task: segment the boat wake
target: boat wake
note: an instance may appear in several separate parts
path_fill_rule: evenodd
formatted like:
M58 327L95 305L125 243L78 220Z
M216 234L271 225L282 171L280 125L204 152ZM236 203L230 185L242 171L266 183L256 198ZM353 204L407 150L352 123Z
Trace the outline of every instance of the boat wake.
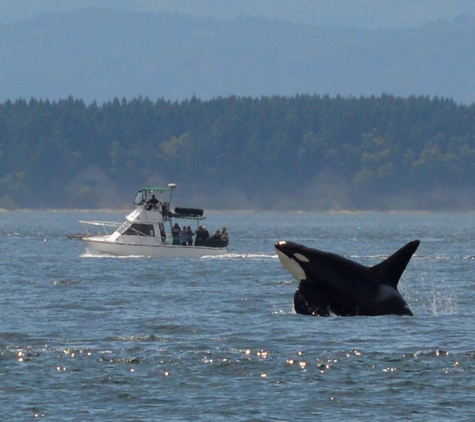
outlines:
M145 256L139 255L135 255L119 256L107 254L90 253L86 252L86 253L80 255L81 258L97 258L118 259L126 259L133 258L131 259L144 258L150 258Z
M277 259L277 255L261 254L246 254L228 253L230 254L214 255L206 255L200 258L203 259L224 260L237 259L246 259L250 260L254 259L258 260ZM90 258L123 259L128 259L147 258L151 258L143 255L127 255L119 256L107 254L102 254L86 252L80 255L81 258Z
M246 254L228 253L230 254L226 254L214 256L203 256L202 259L258 259L262 260L271 259L277 259L277 255L261 254Z

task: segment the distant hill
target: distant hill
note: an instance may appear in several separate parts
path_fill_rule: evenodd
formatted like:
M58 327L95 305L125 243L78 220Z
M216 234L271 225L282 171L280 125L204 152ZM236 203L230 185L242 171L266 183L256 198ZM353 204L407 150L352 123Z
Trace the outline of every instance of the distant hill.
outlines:
M0 24L18 22L51 13L71 11L98 6L115 10L153 12L165 12L185 14L201 18L231 19L242 18L264 18L288 20L294 23L333 27L348 27L372 29L419 27L434 21L449 20L465 15L475 15L475 2L471 0L399 0L395 1L379 0L230 0L99 0L76 0L72 1L56 0L1 0L0 5Z
M304 93L355 96L388 93L401 96L422 95L450 97L459 102L470 103L475 100L475 20L467 17L450 22L439 22L415 29L394 29L374 30L331 28L294 24L287 21L258 18L247 18L231 20L200 19L180 14L131 12L102 9L89 9L38 17L33 20L0 27L0 100L26 98L58 99L73 95L89 102L96 100L102 102L118 97L134 98L140 95L152 98L185 99L195 95L203 99L229 95L262 96Z

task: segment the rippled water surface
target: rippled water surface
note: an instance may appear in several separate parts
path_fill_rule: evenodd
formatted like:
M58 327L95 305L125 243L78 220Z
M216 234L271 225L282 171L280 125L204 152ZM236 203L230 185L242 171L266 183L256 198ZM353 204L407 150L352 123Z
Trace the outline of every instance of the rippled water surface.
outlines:
M125 213L40 212L0 213L0 313L0 420L145 421L201 421L378 420L472 420L475 395L475 312L474 273L475 239L474 214L372 213L341 214L261 213L209 213L207 227L214 230L226 225L230 232L230 255L215 258L162 260L158 259L97 257L87 254L79 241L66 239L66 234L81 232L80 219L122 221ZM422 242L398 285L415 317L341 317L319 318L294 314L291 300L298 283L284 270L274 252L273 244L282 238L340 254L369 266L377 263L414 238Z

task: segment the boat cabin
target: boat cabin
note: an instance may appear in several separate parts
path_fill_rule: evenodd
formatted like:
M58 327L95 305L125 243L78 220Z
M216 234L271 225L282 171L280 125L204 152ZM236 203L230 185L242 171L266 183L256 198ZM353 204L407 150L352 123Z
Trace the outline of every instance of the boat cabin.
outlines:
M128 236L160 237L162 243L169 243L165 224L169 224L169 231L171 234L175 219L196 221L195 233L198 229L201 221L207 219L203 215L205 210L198 208L191 208L177 207L172 211L170 207L173 191L177 185L171 184L165 188L158 188L148 187L138 191L135 198L134 203L137 207L132 213L127 216L126 221L117 231L117 235ZM210 238L205 240L195 240L195 246L221 247L226 247L229 242L219 239L214 239ZM171 240L171 244L180 245L180 240L176 237Z

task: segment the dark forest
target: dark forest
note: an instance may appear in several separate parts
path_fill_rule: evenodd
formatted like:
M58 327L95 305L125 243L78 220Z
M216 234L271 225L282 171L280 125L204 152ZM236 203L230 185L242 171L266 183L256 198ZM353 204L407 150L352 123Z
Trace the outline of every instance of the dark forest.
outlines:
M396 97L389 95L356 98L302 95L287 97L276 96L256 98L232 96L203 101L195 97L179 102L141 98L88 104L72 97L57 101L32 99L0 103L0 207L8 209L23 208L130 208L135 191L145 186L176 182L182 204L218 209L303 210L475 210L475 173L475 106L457 104L452 99L421 97Z

